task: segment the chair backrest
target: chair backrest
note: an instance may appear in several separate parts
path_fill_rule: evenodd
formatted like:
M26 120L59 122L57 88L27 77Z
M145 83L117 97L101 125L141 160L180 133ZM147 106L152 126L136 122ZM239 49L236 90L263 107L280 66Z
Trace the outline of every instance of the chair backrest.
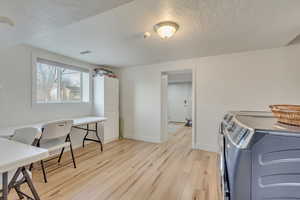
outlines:
M11 140L19 142L25 144L32 145L37 136L41 135L40 134L40 130L36 128L30 127L26 127L28 128L24 128L16 129L14 132L14 134L11 138Z
M66 136L71 132L71 129L73 124L73 120L64 120L62 121L58 121L49 123L43 126L43 132L41 138L43 140L59 138Z

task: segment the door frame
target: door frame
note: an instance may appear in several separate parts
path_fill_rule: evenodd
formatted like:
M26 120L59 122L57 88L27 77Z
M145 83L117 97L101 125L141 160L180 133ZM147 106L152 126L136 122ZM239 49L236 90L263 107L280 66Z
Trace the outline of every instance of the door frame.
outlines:
M161 83L161 140L162 142L166 141L168 133L168 117L167 119L168 113L168 108L167 99L166 99L168 94L166 90L167 87L165 81L163 81L163 76L168 76L168 73L175 72L191 72L192 74L192 145L191 145L193 149L197 149L196 138L196 129L197 131L196 122L196 76L196 72L195 68L187 68L185 69L178 69L163 71L161 73L161 79L160 77Z
M164 142L168 140L168 76L166 73L162 73L161 76L161 135L160 137L162 142Z

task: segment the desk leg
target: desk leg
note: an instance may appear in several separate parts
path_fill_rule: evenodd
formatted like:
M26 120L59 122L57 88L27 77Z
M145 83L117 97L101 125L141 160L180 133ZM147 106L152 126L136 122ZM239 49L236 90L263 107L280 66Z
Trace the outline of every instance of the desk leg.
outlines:
M31 191L33 196L34 196L34 200L40 200L40 198L32 182L32 178L31 180L30 176L26 170L24 166L22 169L22 173L27 183L29 188L30 188Z
M85 130L86 132L85 136L84 136L82 144L83 148L85 147L85 141L91 141L95 142L100 143L101 151L103 151L103 144L99 136L98 127L98 122L96 122L95 125L95 129L90 129L89 124L86 124L86 128L83 128L74 126L74 128L79 128L77 129ZM97 139L88 138L88 136L90 132L95 132L95 134L97 138Z
M83 139L83 149L85 146L85 141L87 137L89 134L89 124L87 124L87 126L86 131L87 131Z
M11 180L9 184L8 183L8 172L3 173L2 176L2 197L0 197L1 200L8 200L8 194L10 190L14 188L16 191L20 199L24 198L24 195L28 199L36 200L40 200L39 196L33 184L29 174L28 173L25 167L19 167ZM20 185L26 183L27 183L28 186L34 197L34 199L21 191L20 190ZM17 181L17 180L21 173L23 174L23 179Z
M4 172L3 174L2 172L2 198L3 200L7 200L8 198L8 172Z
M96 123L95 127L96 125L95 129L96 127L96 137L98 138L101 148L101 152L103 152L103 145L98 133L98 123Z

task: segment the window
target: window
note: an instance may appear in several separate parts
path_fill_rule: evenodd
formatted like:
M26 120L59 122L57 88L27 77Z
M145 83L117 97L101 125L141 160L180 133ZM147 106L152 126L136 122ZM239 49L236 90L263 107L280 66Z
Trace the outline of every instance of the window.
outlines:
M56 103L89 102L89 72L88 70L60 63L39 58L37 58L36 67L36 81L35 85L36 91L36 97L35 99L36 103Z

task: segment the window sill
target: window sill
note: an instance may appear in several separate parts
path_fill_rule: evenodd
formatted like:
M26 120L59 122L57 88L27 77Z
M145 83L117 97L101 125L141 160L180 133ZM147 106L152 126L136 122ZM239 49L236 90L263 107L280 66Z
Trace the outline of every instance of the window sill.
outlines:
M69 105L74 104L85 104L83 105L87 104L91 104L91 102L83 102L79 101L81 102L75 101L66 101L62 102L32 102L33 105L52 105L67 104Z

